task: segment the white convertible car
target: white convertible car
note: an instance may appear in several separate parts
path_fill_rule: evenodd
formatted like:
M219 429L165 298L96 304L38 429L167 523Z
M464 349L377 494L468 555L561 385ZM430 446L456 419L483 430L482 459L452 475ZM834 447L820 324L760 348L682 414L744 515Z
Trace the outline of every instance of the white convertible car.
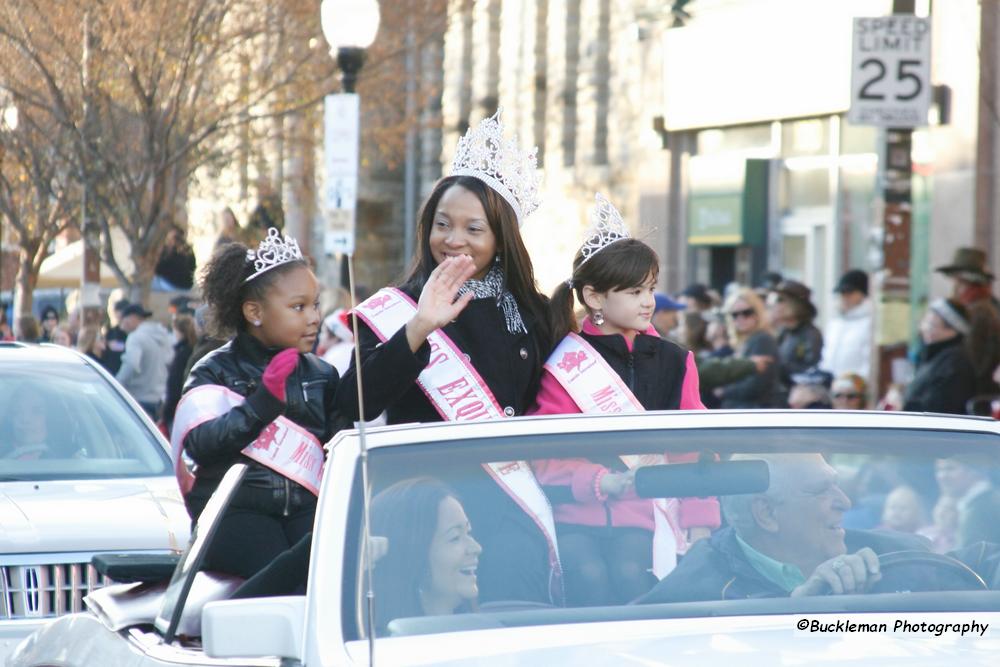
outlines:
M1000 651L1000 558L992 536L999 528L1000 423L985 419L892 413L760 411L526 418L495 422L381 428L368 432L366 468L357 432L342 432L330 443L311 548L290 552L286 572L265 572L254 584L279 596L227 599L241 582L200 569L200 560L242 467L229 471L170 582L147 581L110 586L87 596L88 611L59 618L24 641L10 658L9 667L232 665L703 665L725 663L763 665L996 665ZM592 551L615 571L618 528L625 504L666 517L631 533L664 579L643 568L625 573L644 585L641 596L623 601L622 588L612 584L596 600L602 570L573 570L581 555L579 536L609 537L610 552ZM677 523L678 507L695 498L706 508L719 499L728 523L687 549L686 538L699 535ZM594 514L604 519L584 530L551 523ZM609 473L619 488L600 486Z
M52 618L83 610L83 597L109 582L90 565L93 555L130 551L152 556L181 552L188 543L190 522L170 462L168 444L142 410L96 362L62 346L0 343L0 664L18 642Z

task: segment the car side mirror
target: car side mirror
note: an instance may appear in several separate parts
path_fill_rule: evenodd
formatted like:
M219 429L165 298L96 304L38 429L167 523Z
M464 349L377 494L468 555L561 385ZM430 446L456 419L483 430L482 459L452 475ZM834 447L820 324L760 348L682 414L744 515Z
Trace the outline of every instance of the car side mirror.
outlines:
M284 596L277 597L240 599L210 602L204 608L202 614L202 641L205 654L212 658L248 658L273 656L297 661L302 659L302 652L306 607L306 596Z

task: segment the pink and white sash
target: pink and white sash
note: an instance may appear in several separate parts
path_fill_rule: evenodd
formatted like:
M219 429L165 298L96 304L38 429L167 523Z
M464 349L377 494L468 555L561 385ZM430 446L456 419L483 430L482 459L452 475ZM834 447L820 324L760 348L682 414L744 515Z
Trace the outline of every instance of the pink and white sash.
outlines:
M242 450L242 454L299 484L314 494L318 495L324 461L323 449L318 439L307 430L283 416L279 416L262 430L260 434L252 443ZM201 385L184 394L176 410L171 440L172 456L174 467L182 492L187 495L195 480L181 457L184 439L191 430L201 424L227 413L235 407L244 403L244 397L225 387L218 385Z
M570 333L558 345L545 363L545 367L566 391L583 413L626 413L641 412L646 410L617 374L587 341L575 333ZM664 499L653 499L654 511L653 571L660 580L676 566L677 554L686 551L688 539L680 527L678 498ZM627 455L620 457L630 469L667 462L664 455L651 454L647 455Z
M417 383L444 421L473 421L501 419L506 416L487 385L465 355L443 331L438 328L427 337L432 352L428 365L418 376ZM555 601L562 597L561 573L554 521L551 506L527 463L523 460L483 464L484 468L496 482L536 523L548 541L550 565L550 594ZM399 289L388 287L382 289L364 302L354 311L384 343L405 325L417 313L416 304Z

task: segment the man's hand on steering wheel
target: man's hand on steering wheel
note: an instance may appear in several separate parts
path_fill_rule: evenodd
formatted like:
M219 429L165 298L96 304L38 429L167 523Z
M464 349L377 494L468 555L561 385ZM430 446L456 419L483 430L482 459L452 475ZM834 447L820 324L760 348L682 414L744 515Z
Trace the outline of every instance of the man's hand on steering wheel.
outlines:
M791 597L821 595L829 593L837 595L867 592L873 584L882 579L878 557L872 549L865 547L852 554L839 555L820 564L806 581L791 592Z

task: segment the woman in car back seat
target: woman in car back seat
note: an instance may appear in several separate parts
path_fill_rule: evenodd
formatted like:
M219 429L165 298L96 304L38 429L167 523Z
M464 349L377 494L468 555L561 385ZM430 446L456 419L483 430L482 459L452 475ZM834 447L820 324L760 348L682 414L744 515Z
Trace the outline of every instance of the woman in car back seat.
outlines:
M377 631L382 632L391 619L427 615L445 615L475 609L478 593L477 570L482 548L472 535L472 528L462 505L450 489L438 481L428 477L400 481L381 492L373 499L371 510L372 534L386 539L388 549L377 562L374 571L375 614Z

